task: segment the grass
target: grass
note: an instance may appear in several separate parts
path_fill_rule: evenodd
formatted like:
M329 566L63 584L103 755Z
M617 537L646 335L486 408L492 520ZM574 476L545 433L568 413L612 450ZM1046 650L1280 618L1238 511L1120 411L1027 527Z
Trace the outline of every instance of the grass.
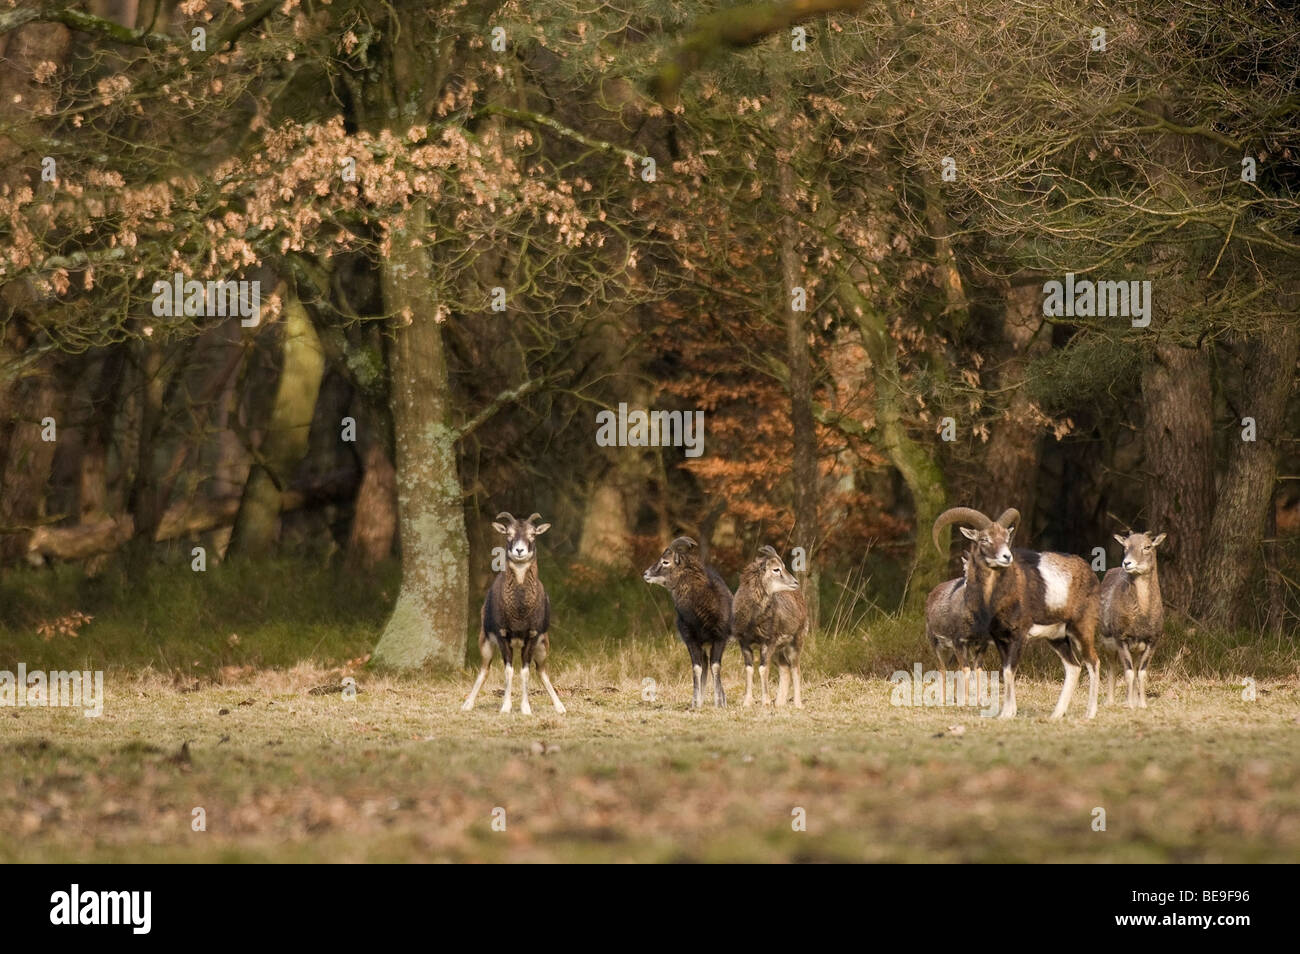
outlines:
M293 563L197 573L164 570L134 587L111 575L90 584L65 571L9 574L0 585L0 668L106 668L104 715L90 720L75 709L1 709L0 861L1185 861L1287 861L1300 853L1300 670L1295 649L1242 634L1172 634L1156 658L1151 707L1143 712L1104 706L1093 723L1082 720L1082 692L1065 721L1046 721L1059 687L1060 665L1044 646L1030 649L1015 721L985 719L969 709L892 707L889 673L930 661L916 618L866 613L816 635L807 649L804 711L740 708L740 656L729 648L723 671L731 708L691 712L685 651L667 634L672 617L666 595L641 584L577 575L571 587L556 587L552 676L570 712L557 717L534 682L532 716L499 714L501 671L496 668L473 713L459 711L472 673L395 676L369 672L360 662L381 626L395 578L389 567L373 582ZM76 632L40 637L35 627L75 611L94 617ZM333 690L345 674L358 680L355 699ZM1241 677L1257 679L1257 699L1242 699ZM192 830L195 808L205 811L206 831ZM1098 808L1105 810L1106 831L1093 830ZM491 825L497 808L504 809L505 831ZM791 827L802 808L806 831Z

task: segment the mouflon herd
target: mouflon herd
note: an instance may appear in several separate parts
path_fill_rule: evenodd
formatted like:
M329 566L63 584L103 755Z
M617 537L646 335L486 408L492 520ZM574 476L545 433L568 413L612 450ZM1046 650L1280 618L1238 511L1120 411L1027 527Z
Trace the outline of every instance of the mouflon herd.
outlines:
M1066 673L1052 717L1059 720L1067 711L1082 671L1088 672L1087 718L1094 718L1098 706L1099 642L1124 668L1128 706L1146 708L1146 669L1163 631L1164 615L1158 579L1156 551L1166 534L1114 536L1124 549L1121 566L1110 569L1100 582L1089 563L1074 555L1011 547L1020 514L1009 508L994 520L974 508L956 507L941 513L932 527L932 540L942 552L940 530L955 524L970 544L962 556L962 575L934 587L925 603L925 633L942 666L957 666L956 688L963 696L978 659L990 645L997 649L1006 696L998 714L1004 719L1016 716L1015 672L1027 641L1044 639L1060 657ZM761 704L769 705L768 666L773 661L779 667L775 706L783 707L792 688L794 708L802 708L800 654L810 621L799 583L775 549L765 545L742 571L734 596L721 574L697 555L698 543L685 535L674 539L641 578L668 590L675 606L677 631L691 658L693 708L703 707L706 690L711 688L715 707L727 705L720 671L724 649L733 640L739 645L745 669L745 707L753 704L754 652L758 649ZM506 676L502 713L511 711L515 647L520 649L520 711L531 713L527 682L534 665L557 713L566 712L545 670L549 649L550 603L537 571L536 538L550 529L537 512L523 520L503 511L492 527L506 537L505 565L492 582L482 608L479 638L481 668L462 709L472 710L495 655L501 655ZM1113 702L1114 670L1112 666L1107 702Z

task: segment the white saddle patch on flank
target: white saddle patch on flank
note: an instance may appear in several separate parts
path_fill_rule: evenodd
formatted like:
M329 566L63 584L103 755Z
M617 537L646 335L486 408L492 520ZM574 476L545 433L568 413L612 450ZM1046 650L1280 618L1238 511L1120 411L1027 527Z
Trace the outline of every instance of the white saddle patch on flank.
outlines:
M1050 611L1059 611L1065 608L1068 602L1071 577L1068 571L1056 564L1051 555L1044 554L1039 563L1039 571L1044 583L1044 600L1046 608Z
M1052 624L1039 624L1031 625L1028 631L1028 637L1032 638L1045 637L1053 639L1060 638L1065 636L1065 623L1054 623Z

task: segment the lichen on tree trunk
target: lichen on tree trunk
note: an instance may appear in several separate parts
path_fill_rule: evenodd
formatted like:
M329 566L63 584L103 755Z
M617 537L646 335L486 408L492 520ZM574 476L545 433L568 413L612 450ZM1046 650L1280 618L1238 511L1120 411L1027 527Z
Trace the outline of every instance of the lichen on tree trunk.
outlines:
M390 398L394 429L402 576L396 605L373 653L375 665L409 669L429 663L450 668L464 665L468 620L468 543L455 449L456 433L451 421L449 382L441 328L437 318L436 290L429 277L428 252L423 243L427 225L425 200L416 200L407 214L404 228L393 232L392 249L381 275L384 302L394 326L390 350Z
M916 523L916 546L905 603L910 609L922 606L929 590L944 578L948 554L936 552L928 543L928 530L947 505L947 492L942 472L933 455L908 435L902 419L902 392L894 341L889 333L887 319L860 290L849 275L842 273L837 282L836 291L846 311L855 320L870 360L875 389L876 437L881 448L902 477L912 497Z

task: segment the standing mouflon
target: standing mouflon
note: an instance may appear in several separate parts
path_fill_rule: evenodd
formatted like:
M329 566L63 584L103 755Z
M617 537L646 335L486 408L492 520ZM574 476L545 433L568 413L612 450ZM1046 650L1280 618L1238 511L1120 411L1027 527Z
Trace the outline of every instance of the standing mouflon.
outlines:
M672 541L657 561L644 571L643 580L648 583L664 586L672 596L676 611L676 627L691 657L693 686L692 707L698 708L703 706L703 690L707 680L704 670L705 659L709 660L714 689L714 704L722 708L726 703L720 672L720 663L732 629L732 594L720 575L690 552L698 544L689 537L679 537Z
M973 606L967 600L967 588L975 585L975 573L970 552L962 555L962 575L955 579L943 582L931 590L925 604L925 627L926 635L946 674L950 666L955 664L959 671L954 698L962 705L967 704L972 680L972 664L978 664L980 657L990 643L987 621L982 625L977 624L974 611L979 605Z
M1152 537L1142 533L1132 533L1125 537L1115 534L1115 538L1124 548L1122 565L1107 571L1101 585L1100 641L1105 648L1117 655L1125 673L1128 707L1146 708L1146 676L1148 663L1163 632L1164 614L1159 582L1156 549L1165 539L1165 533ZM1114 704L1114 665L1109 668L1108 704ZM1135 652L1140 655L1135 667L1133 656Z
M506 554L507 568L498 573L489 590L481 612L481 628L478 641L482 660L481 668L472 690L461 709L471 710L487 675L495 650L502 656L505 673L505 690L501 713L511 712L514 646L521 647L521 713L531 714L528 692L529 666L534 664L557 712L564 713L565 709L551 683L545 667L549 646L550 602L537 572L535 538L548 530L551 524L534 525L540 514L535 513L525 520L519 520L507 512L501 512L492 527L507 538Z
M1052 719L1062 718L1068 708L1082 669L1088 671L1089 689L1086 718L1096 717L1098 660L1095 644L1099 613L1099 582L1087 562L1074 555L1011 548L1011 543L1020 515L1010 507L995 521L975 509L959 507L941 513L932 527L932 538L940 551L939 530L950 524L969 524L960 528L962 534L974 544L969 550L971 579L962 589L978 638L990 637L1001 657L1006 699L999 716L1012 719L1016 714L1015 673L1024 646L1029 639L1044 638L1063 661L1065 676Z
M793 706L802 709L799 657L808 624L807 609L796 578L788 572L780 556L771 546L762 546L758 557L743 570L734 601L733 632L740 646L746 673L746 692L743 705L752 705L753 671L753 644L758 643L760 650L761 703L768 705L767 667L769 658L774 658L780 670L776 705L783 708L790 681L793 676Z

